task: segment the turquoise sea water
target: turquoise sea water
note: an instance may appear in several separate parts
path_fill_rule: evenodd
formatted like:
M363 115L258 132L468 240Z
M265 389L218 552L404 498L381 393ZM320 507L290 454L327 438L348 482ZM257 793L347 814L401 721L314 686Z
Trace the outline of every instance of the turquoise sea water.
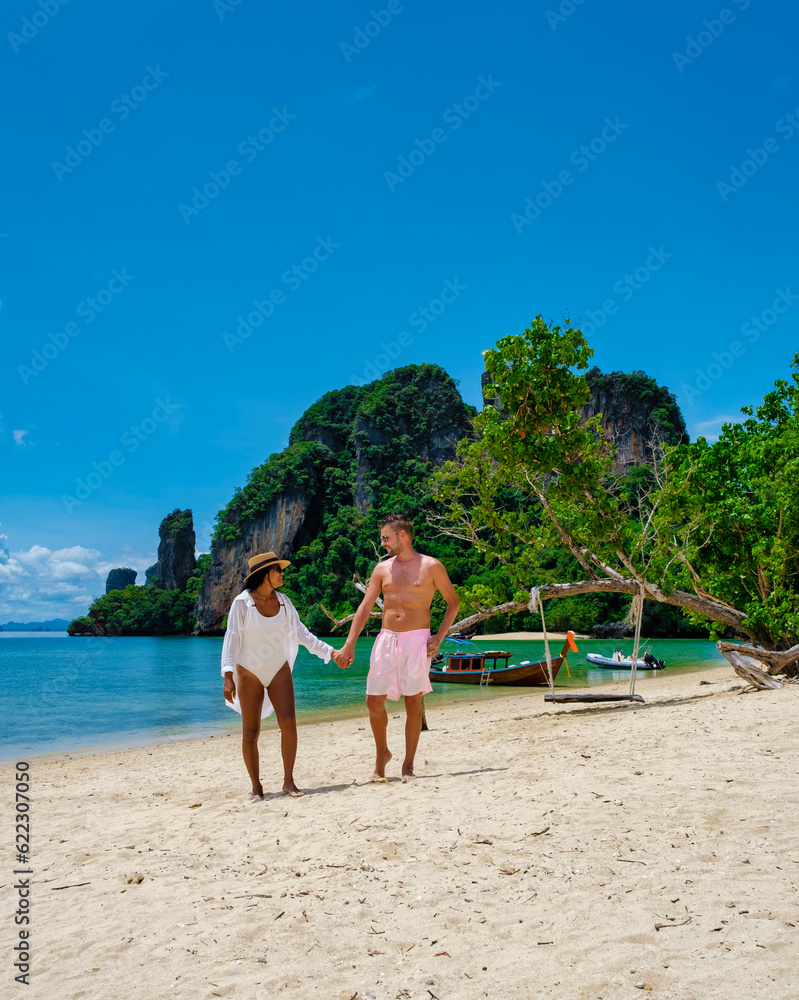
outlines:
M22 759L33 754L153 744L174 739L205 736L237 729L241 718L224 704L220 669L221 639L179 638L72 638L63 633L0 633L1 760ZM295 695L300 723L331 716L366 715L364 696L372 638L358 641L355 664L343 672L332 661L326 665L301 647L294 671ZM630 654L632 642L582 640L569 658L570 678L562 667L556 683L557 688L582 687L629 679L629 671L608 671L591 668L584 658L586 652L611 653L617 644ZM666 673L686 672L726 664L712 642L699 640L657 640L651 644L654 654L667 662ZM544 688L508 688L436 683L426 702L429 711L439 704L465 699L514 696L541 699ZM482 650L502 648L512 652L511 663L543 658L543 642L478 641ZM638 673L637 690L645 696L652 672ZM553 656L560 652L560 641L550 644ZM272 715L264 725L276 725Z

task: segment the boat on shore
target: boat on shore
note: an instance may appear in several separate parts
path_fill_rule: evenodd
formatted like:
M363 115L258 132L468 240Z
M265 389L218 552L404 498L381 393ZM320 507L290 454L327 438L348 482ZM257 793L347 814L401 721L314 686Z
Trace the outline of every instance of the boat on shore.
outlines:
M545 686L550 684L546 660L532 662L526 661L516 665L508 665L511 654L505 651L493 651L481 652L475 645L474 648L449 654L445 665L431 667L429 674L431 682L470 684L485 684L515 686ZM564 663L569 649L578 652L574 639L574 633L569 631L560 655L551 659L552 677L553 681ZM505 666L496 666L499 660L504 660ZM491 661L490 667L486 661Z
M616 658L615 656L609 657L594 653L590 653L585 656L587 661L594 666L604 669L629 670L634 666L631 658L627 657ZM659 670L665 668L665 661L656 659L651 653L648 653L638 657L637 670Z

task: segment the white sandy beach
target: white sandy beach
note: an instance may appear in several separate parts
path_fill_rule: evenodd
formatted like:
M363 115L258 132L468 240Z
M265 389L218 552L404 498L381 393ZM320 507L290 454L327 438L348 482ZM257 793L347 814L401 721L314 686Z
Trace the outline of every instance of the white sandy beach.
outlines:
M402 737L400 712L390 712L391 778L387 784L368 784L374 749L365 717L301 727L297 780L310 794L296 801L275 793L252 805L236 736L32 762L33 898L31 997L90 1000L279 996L361 1000L561 997L565 1000L597 1000L650 993L664 1000L795 1000L797 994L799 796L796 775L799 686L740 696L730 668L653 679L646 684L647 705L546 707L541 688L504 697L427 711L432 731L422 734L415 783L398 782ZM272 727L260 738L265 789L281 787L277 732ZM6 942L17 933L10 920L13 877L8 859L3 892ZM7 837L14 830L5 795L3 813ZM6 981L14 984L8 944ZM10 768L2 769L7 789L14 785Z

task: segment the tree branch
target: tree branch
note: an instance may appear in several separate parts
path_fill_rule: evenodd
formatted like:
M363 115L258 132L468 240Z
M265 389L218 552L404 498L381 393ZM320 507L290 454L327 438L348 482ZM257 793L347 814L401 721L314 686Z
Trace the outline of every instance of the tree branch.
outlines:
M644 586L648 598L658 602L680 607L702 615L712 620L746 632L742 624L746 616L741 612L724 604L688 592L678 591L668 594L658 586L647 581L640 582L636 579L597 579L563 584L548 584L540 587L541 600L591 593L611 592L635 595ZM519 602L508 602L476 613L455 623L450 629L448 634L464 630L477 623L496 615L516 613L527 609L527 600ZM772 654L784 657L786 653ZM799 660L799 647L796 656Z
M326 609L324 605L320 603L320 608L329 619L334 623L331 631L333 631L342 625L354 620L355 613L350 614L341 619L338 619ZM368 617L382 617L382 611L371 611Z
M524 473L529 484L547 513L551 521L561 536L562 540L582 567L594 580L598 577L590 565L586 562L581 551L577 547L560 523L546 497L544 493L533 481L526 470Z

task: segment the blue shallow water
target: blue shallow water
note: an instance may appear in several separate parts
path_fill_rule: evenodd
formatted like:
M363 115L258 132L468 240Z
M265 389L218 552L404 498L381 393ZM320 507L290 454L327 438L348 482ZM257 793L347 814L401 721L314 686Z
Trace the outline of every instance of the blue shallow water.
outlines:
M222 697L219 667L222 639L189 638L86 638L57 633L4 633L0 633L0 760L22 759L33 754L149 744L224 732L239 728L239 716L227 708ZM365 714L365 683L372 638L358 641L355 664L343 672L331 661L327 666L300 646L294 674L298 720L308 722L324 717ZM580 653L569 655L570 679L563 667L555 683L558 688L586 687L629 678L629 671L596 670L584 661L585 652L611 653L616 645L631 653L632 642L579 640ZM727 663L708 640L658 640L651 644L654 654L668 663L666 673L686 672ZM436 683L426 702L428 709L451 701L502 696L541 697L543 688L482 687ZM482 650L502 648L513 653L511 663L543 658L543 642L477 641ZM638 673L637 690L644 694L651 672ZM550 644L553 656L560 652L560 642ZM264 725L275 725L273 715Z

